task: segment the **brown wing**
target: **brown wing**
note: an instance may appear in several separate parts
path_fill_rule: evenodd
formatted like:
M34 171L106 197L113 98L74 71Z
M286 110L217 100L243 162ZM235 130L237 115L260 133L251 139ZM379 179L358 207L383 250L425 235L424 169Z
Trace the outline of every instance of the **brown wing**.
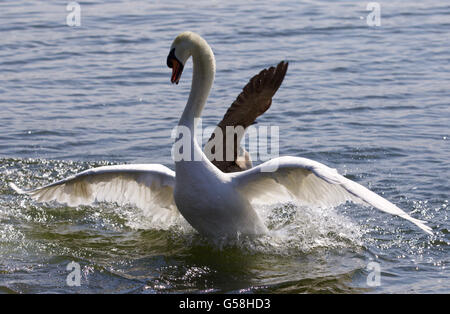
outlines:
M245 170L244 162L240 162L236 163L238 156L241 138L243 137L246 128L255 122L256 118L268 110L272 102L272 98L280 86L285 76L288 66L287 62L282 61L276 67L272 67L263 70L252 78L243 89L243 90L225 113L224 117L217 127L221 129L222 141L216 140L212 141L215 137L215 131L205 146L205 153L215 166L224 172L233 172ZM234 148L231 158L226 159L227 126L231 126L235 128L242 126L240 134L229 133L230 141L232 135ZM215 151L221 144L223 149L218 155L223 155L222 160L215 160L220 158L214 158ZM210 150L212 154L208 154ZM212 144L213 146L209 149Z

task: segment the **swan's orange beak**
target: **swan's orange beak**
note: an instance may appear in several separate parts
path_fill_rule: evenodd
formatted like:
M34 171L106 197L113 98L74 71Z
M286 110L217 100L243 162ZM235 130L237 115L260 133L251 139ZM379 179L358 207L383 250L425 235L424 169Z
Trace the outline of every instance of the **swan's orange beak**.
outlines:
M167 66L172 69L171 83L175 83L178 84L183 70L183 64L179 61L175 55L175 48L173 48L167 58Z
M172 64L173 65L172 70L171 82L174 83L178 84L183 70L183 67L181 63L176 60L174 60Z

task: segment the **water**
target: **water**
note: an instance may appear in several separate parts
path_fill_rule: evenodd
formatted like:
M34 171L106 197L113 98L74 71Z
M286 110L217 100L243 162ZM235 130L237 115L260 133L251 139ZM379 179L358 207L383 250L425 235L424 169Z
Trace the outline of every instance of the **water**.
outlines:
M81 27L67 27L65 4L60 1L21 1L3 1L0 5L0 177L0 293L94 292L123 293L187 292L370 293L450 293L449 248L450 91L450 6L439 1L414 2L381 1L381 27L368 27L365 1L199 1L185 5L184 1L81 1ZM190 87L191 63L186 66L180 85L172 87L165 61L173 38L184 29L200 33L211 44L217 60L216 82L202 118L205 127L215 125L250 77L266 67L287 59L291 65L271 108L259 121L259 125L277 125L280 129L280 154L312 158L338 169L341 173L377 192L418 218L429 221L435 235L429 236L402 219L352 204L320 211L286 204L259 209L271 233L259 239L242 238L233 243L214 244L200 236L182 220L170 223L154 223L147 214L136 208L105 204L72 208L56 204L39 204L10 190L8 181L23 187L39 186L95 166L124 163L161 163L172 168L170 134L184 107ZM73 260L81 265L81 287L67 286L68 264ZM380 286L367 285L372 271L366 267L373 261L380 265Z

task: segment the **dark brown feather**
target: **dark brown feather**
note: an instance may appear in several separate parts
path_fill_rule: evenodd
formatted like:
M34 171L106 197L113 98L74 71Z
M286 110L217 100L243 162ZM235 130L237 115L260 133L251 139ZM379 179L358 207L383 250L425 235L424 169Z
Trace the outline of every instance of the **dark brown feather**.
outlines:
M224 172L233 172L246 170L242 163L236 163L238 156L240 144L240 139L235 134L233 139L234 147L234 156L232 161L226 161L226 127L231 126L235 128L240 125L245 129L255 122L257 118L269 109L272 103L272 98L280 86L286 74L288 66L287 62L282 61L276 67L272 67L263 70L252 78L243 89L243 90L229 108L225 114L222 120L217 127L222 130L223 137L222 141L223 145L223 156L222 161L214 160L214 156L207 156L217 168ZM214 132L207 143L214 139ZM214 154L216 148L212 147L211 152Z

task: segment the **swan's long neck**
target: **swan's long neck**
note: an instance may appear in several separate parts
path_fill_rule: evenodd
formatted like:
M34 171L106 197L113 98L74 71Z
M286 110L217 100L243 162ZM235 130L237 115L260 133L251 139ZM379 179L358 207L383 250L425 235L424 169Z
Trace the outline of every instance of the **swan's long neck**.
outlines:
M208 171L215 172L214 167L204 154L196 139L195 129L210 92L214 80L215 70L215 61L213 53L210 47L203 39L198 37L193 39L191 52L193 60L193 73L191 89L187 104L181 117L179 122L179 126L189 129L189 141L185 141L184 137L182 142L190 147L184 147L182 160L175 161L178 178L182 176L186 171L186 176L190 176L191 172L185 169L191 169L194 164L190 161L197 161L203 165L201 169L209 169ZM185 132L182 137L186 136Z
M196 124L201 116L201 113L205 105L211 89L214 80L215 70L215 61L213 53L208 44L203 39L193 43L192 55L193 61L193 73L191 89L187 104L181 117L178 125L188 127L191 131L192 137L195 138L194 133Z

